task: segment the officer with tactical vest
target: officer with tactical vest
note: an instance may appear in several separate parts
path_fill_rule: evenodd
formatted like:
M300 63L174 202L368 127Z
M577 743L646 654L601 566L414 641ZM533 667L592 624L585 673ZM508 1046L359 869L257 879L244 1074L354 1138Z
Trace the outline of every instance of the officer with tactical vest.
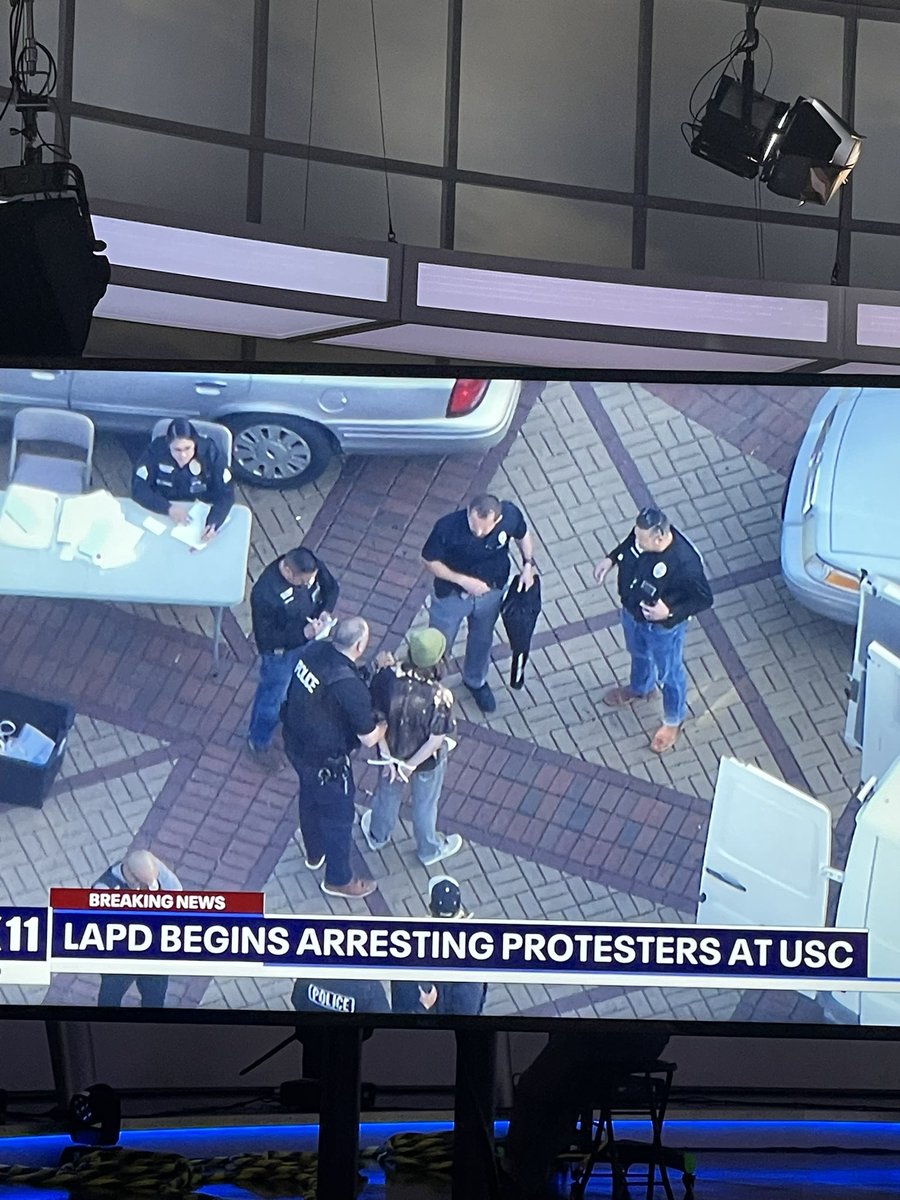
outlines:
M367 685L357 664L369 642L369 626L361 617L341 619L330 641L313 641L303 648L292 676L282 713L285 753L299 776L299 836L305 852L305 864L311 871L326 867L321 889L327 895L358 900L371 894L378 887L373 880L354 877L350 859L355 812L354 801L356 789L350 756L359 744L372 749L385 737L386 723L377 721Z

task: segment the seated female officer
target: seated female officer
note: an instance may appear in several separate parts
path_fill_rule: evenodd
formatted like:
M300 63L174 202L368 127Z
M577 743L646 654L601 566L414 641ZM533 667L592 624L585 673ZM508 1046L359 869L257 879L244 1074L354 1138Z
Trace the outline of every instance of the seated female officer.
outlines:
M231 473L227 463L222 462L219 450L211 439L199 436L192 423L182 417L171 421L164 436L153 439L136 466L132 481L132 494L135 501L152 512L167 515L177 524L187 524L189 507L195 500L211 504L203 537L207 541L214 537L230 511L234 501L234 492Z

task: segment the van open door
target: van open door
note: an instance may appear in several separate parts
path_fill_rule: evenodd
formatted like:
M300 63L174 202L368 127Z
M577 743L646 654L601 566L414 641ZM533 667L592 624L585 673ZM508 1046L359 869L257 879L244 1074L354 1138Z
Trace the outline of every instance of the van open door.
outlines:
M756 768L726 757L720 761L702 869L697 922L706 925L721 925L821 927L826 923L829 879L841 877L831 868L832 818L827 807L810 796Z
M862 580L856 640L848 694L849 698L845 737L848 744L862 752L860 780L880 779L900 753L900 620L900 585L877 578L867 577Z
M900 924L897 919L897 882L900 877L900 757L895 756L893 763L882 775L877 785L868 789L857 816L837 908L836 925L869 929L869 973L874 978L900 980ZM880 992L834 991L833 999L862 1024L900 1025L900 989Z

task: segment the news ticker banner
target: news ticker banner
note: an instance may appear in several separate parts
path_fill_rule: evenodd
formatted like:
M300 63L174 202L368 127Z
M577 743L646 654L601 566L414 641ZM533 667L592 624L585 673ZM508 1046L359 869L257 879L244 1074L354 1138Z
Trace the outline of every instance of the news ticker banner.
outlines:
M48 984L52 973L106 973L216 976L468 980L596 985L825 990L900 990L900 979L869 978L867 932L854 929L786 929L647 924L610 924L464 919L346 917L266 914L263 893L166 892L52 889L50 908L0 908L0 984Z

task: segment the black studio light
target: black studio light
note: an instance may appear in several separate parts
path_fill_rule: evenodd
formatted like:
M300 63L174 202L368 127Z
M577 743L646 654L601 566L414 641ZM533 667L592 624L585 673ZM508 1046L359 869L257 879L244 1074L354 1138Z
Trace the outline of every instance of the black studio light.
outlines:
M705 108L703 116L691 144L693 154L744 178L751 179L758 175L763 158L779 121L788 113L790 106L753 90L746 91L741 81L729 75L723 75Z
M862 137L852 131L836 113L820 100L800 97L774 126L762 164L760 178L773 193L807 202L826 204L847 180L860 155Z
M50 52L34 35L33 0L11 0L10 38L12 63L10 103L21 119L22 152L20 165L0 168L0 355L25 355L78 356L84 350L95 306L105 293L110 277L110 263L100 252L107 247L94 236L83 176L79 168L70 161L66 147L48 144L39 132L38 115L51 109L51 92L56 79L56 65ZM57 161L44 163L43 150L52 151ZM37 71L43 55L47 70Z
M823 101L802 96L792 105L755 90L753 55L760 42L754 19L761 3L755 0L747 5L746 27L710 97L690 125L692 136L689 141L691 153L748 180L758 177L771 192L806 203L827 204L848 178L859 157L863 138ZM740 80L728 73L730 66L742 53L744 57Z

